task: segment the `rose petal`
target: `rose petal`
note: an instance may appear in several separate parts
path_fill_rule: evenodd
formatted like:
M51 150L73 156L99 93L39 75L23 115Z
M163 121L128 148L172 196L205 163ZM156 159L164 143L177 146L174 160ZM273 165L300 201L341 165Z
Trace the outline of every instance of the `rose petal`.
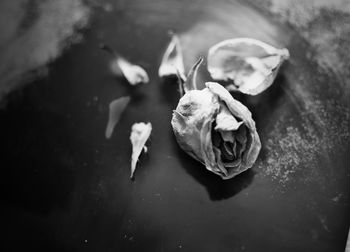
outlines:
M236 130L240 127L239 126L244 122L238 122L236 118L232 115L224 103L220 108L220 111L216 118L216 123L215 130L229 131Z
M234 116L241 119L244 123L244 124L249 130L249 134L251 138L251 142L246 146L246 150L243 155L242 160L243 165L244 163L244 169L250 168L255 162L257 158L261 148L261 144L259 136L256 130L255 123L252 118L251 112L241 103L233 98L227 90L221 85L217 83L211 82L207 82L206 86L208 89L219 97L221 101L225 102L227 107ZM237 174L233 173L229 176L234 176Z
M117 99L113 101L109 104L109 116L107 125L105 133L105 137L108 139L112 136L113 131L121 116L121 115L130 101L130 97L129 96L125 96Z
M162 58L162 59L158 72L159 77L164 78L162 77L175 76L179 75L182 80L185 81L185 72L183 60L182 50L179 38L178 38L177 34L173 33L172 38Z
M226 88L231 91L237 91L251 95L256 95L262 92L270 86L273 82L282 63L289 58L289 53L287 49L277 49L259 40L248 38L236 38L223 41L210 48L208 54L208 70L214 80L232 81Z
M228 161L232 161L235 157L233 153L232 144L230 146L229 143L225 142L221 145L220 151L221 150L223 157L226 160L224 161L230 160Z
M147 73L142 67L133 64L128 61L120 56L117 56L111 63L111 69L114 74L119 75L120 69L124 76L131 85L136 85L142 83L147 83L149 82L149 78Z
M131 133L130 138L132 145L131 167L131 173L130 178L132 178L134 174L134 172L136 168L136 164L141 153L145 146L145 144L148 139L150 135L152 130L152 126L151 123L145 123L141 122L139 123L135 123L132 125L132 129Z

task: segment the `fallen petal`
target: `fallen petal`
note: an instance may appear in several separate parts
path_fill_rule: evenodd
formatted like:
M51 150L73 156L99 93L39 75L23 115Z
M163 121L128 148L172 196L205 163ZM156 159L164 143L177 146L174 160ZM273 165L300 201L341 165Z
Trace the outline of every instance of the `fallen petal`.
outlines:
M107 125L105 133L105 136L108 140L112 135L113 131L121 116L123 112L128 104L130 100L130 98L129 96L125 96L117 99L111 102L109 106L109 116Z
M111 63L111 68L112 72L118 75L118 72L121 72L116 68L119 67L124 76L131 85L136 85L142 83L147 83L149 82L149 78L147 72L141 67L137 65L132 64L128 61L120 56L114 59Z
M273 82L282 63L289 58L289 51L286 49L278 49L259 40L248 38L236 38L223 41L210 48L208 54L208 70L214 80L219 80L228 81L229 83L226 88L230 91L237 91L251 95L256 95L267 89Z
M110 66L111 72L118 76L123 75L131 85L136 85L142 83L148 83L149 81L149 77L146 71L141 67L137 65L131 63L123 57L110 47L104 44L101 44L100 47L103 51L104 50L114 56L114 59L111 61Z
M232 131L222 131L220 130L219 132L223 141L226 142L234 143L235 142L235 138Z
M163 56L158 72L159 77L163 78L164 77L175 76L179 74L182 80L185 81L185 71L184 67L182 50L178 36L174 33L172 33L172 38Z
M136 164L140 155L142 151L142 150L146 150L148 149L144 149L146 141L147 141L150 135L152 130L152 126L151 123L145 123L142 122L138 123L133 123L130 138L132 145L131 167L131 173L130 178L133 178L134 173L136 168Z

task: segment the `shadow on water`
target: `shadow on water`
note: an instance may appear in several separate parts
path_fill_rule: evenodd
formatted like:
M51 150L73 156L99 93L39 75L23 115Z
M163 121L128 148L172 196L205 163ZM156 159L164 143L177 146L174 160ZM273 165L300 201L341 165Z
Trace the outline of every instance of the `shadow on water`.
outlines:
M173 141L171 141L181 163L183 168L197 181L205 187L208 193L211 200L216 201L228 199L233 197L241 191L249 186L253 181L255 173L254 171L250 169L237 176L233 178L228 180L224 180L210 171L206 170L205 166L191 157L182 150L178 145L176 141L175 137L173 137Z

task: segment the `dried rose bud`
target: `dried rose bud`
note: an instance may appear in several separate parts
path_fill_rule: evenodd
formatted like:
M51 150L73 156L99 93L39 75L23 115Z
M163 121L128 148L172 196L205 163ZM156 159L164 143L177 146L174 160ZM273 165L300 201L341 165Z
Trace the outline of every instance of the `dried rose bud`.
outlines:
M230 91L237 91L251 95L256 95L267 89L273 82L277 74L280 67L284 61L289 58L289 51L286 49L278 49L261 41L249 38L236 38L223 41L210 48L208 54L208 70L214 80L221 80L230 82L225 87Z
M206 82L206 88L199 90L190 90L181 98L176 109L173 113L171 124L178 143L182 149L191 156L205 165L208 170L220 176L224 179L229 179L250 168L256 160L260 150L261 146L260 140L253 120L250 111L242 104L238 101L234 99L224 87L217 83L211 82Z

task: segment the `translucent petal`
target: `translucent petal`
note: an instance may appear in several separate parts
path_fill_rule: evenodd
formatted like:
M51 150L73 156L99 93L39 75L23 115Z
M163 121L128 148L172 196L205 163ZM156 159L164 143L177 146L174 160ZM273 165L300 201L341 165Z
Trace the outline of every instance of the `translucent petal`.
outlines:
M247 133L251 140L245 147L245 151L243 155L242 166L242 170L239 171L239 173L251 167L255 162L257 158L261 148L261 144L259 136L257 132L255 123L253 119L250 110L241 103L233 98L225 88L221 85L217 83L211 82L207 82L206 86L208 89L219 97L221 101L225 102L227 106L230 111L235 117L240 118L243 122L249 133ZM231 176L232 177L238 174L236 173L232 173ZM242 125L240 128L244 126Z
M184 67L182 50L179 38L178 37L175 33L172 33L172 38L162 58L162 61L159 68L158 73L159 77L163 77L174 76L179 75L184 82L185 80L185 71Z
M239 127L243 122L238 122L237 120L231 113L226 106L226 105L223 104L220 108L220 111L216 118L216 123L215 130L228 131L237 130Z
M149 78L147 72L141 67L137 65L131 63L123 57L108 45L102 43L101 45L100 43L100 48L105 51L112 55L114 58L110 63L110 68L112 72L113 73L118 76L124 76L128 82L132 85L136 85L142 83L147 83L149 82Z
M130 97L128 96L124 97L122 97L115 100L110 103L109 108L109 116L107 125L105 133L105 136L108 140L112 135L113 131L121 116L121 115L130 101Z
M131 63L122 57L121 56L117 56L111 63L111 70L114 74L119 75L120 75L120 71L122 73L127 80L131 85L135 85L143 83L147 83L149 82L149 78L147 72L141 67L137 65L135 65Z
M208 70L214 80L219 80L228 81L227 89L230 91L237 91L251 95L256 95L267 89L273 82L282 63L289 58L289 51L286 49L278 49L259 40L248 38L236 38L223 41L210 48L208 54Z

